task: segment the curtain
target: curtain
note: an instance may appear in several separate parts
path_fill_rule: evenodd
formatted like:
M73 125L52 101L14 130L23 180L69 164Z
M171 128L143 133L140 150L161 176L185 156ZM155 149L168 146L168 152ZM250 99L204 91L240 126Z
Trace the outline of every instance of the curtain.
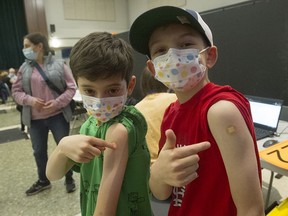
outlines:
M0 37L0 70L6 70L12 67L18 69L24 61L24 57L22 53L23 45L23 38L27 33L26 19L25 16L24 4L23 0L0 0L0 32L1 30Z

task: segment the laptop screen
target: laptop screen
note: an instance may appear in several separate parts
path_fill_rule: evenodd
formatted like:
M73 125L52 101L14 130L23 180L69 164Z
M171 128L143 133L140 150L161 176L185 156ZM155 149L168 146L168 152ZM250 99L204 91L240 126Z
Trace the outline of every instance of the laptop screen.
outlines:
M265 98L253 96L250 96L246 95L247 99L248 99L250 104L253 121L255 125L264 129L270 130L272 131L276 131L277 129L278 124L282 106L283 102L283 100L269 98Z

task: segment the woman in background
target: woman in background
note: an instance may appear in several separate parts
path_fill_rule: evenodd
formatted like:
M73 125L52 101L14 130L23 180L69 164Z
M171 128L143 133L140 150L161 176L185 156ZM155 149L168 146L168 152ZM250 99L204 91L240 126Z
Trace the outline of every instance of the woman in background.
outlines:
M55 58L51 53L47 38L40 33L32 33L24 36L23 47L24 45L23 53L26 59L20 68L17 74L17 79L12 88L12 95L16 103L23 106L22 115L23 122L29 129L33 150L38 172L38 180L26 191L26 195L33 195L51 187L50 181L46 178L46 166L48 158L47 147L49 129L52 133L55 141L58 144L63 137L69 135L70 125L69 123L72 117L72 112L70 108L69 103L72 99L76 91L76 86L70 69L65 65L63 61ZM70 170L66 175L65 182L67 193L75 191L75 184L72 175L74 174ZM60 95L53 90L48 86L38 70L35 66L37 64L40 66L48 78L56 87L62 91Z

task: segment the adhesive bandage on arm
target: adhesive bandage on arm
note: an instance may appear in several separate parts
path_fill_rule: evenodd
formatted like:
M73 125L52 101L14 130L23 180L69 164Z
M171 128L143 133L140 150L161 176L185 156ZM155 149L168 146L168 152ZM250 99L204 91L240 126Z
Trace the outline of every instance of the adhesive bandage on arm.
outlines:
M226 130L228 133L229 134L234 134L236 132L236 128L233 126L228 126L226 129Z

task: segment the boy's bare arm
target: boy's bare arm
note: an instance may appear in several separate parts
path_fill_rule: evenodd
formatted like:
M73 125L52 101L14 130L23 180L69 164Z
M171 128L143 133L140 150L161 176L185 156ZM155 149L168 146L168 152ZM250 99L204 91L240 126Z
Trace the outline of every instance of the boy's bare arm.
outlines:
M66 174L69 169L71 169L74 163L62 152L60 146L58 145L54 150L50 156L49 156L46 168L46 175L49 180L52 181L60 179Z
M83 135L74 135L65 137L60 141L58 145L52 153L48 160L46 171L46 174L49 180L56 180L62 178L66 173L74 165L74 161L80 163L86 163L93 159L96 156L100 155L102 151L106 148L115 148L115 143L110 143L105 141L94 137Z
M199 157L198 157L197 153L210 147L210 143L205 142L193 145L181 147L182 148L175 148L176 140L176 136L172 130L166 130L166 142L164 146L159 154L158 158L155 162L151 167L151 174L149 182L150 188L153 194L157 199L164 200L168 198L171 194L173 186L180 187L186 185L198 177L197 173Z
M253 140L243 117L240 112L234 104L228 101L219 101L210 108L208 112L208 123L211 131L217 143L221 153L227 173L232 196L237 209L237 215L242 216L251 215L260 216L264 216L264 209L261 186L259 178L259 175Z
M119 196L128 160L128 133L126 128L120 123L116 123L109 127L106 134L106 141L112 142L116 144L116 149L107 149L104 153L103 176L102 174L101 182L97 199L97 204L95 209L94 216L102 215L105 216L115 215L117 208Z

